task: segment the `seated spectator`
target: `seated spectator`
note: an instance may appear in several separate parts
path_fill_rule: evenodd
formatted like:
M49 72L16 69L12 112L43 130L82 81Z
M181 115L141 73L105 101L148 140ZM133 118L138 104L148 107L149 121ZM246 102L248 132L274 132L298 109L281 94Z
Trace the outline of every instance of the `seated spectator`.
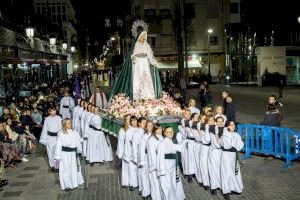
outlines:
M0 122L0 151L3 157L4 164L8 167L14 169L16 168L15 164L20 162L22 161L18 153L16 146L11 143L11 140L5 132L4 126L3 122Z

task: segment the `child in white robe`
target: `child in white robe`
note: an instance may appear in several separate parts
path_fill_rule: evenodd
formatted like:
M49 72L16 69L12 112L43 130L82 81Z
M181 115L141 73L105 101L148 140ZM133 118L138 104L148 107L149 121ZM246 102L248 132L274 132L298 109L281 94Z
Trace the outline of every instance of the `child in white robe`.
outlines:
M57 144L56 146L54 159L59 161L59 177L61 188L61 190L69 191L70 190L76 188L84 183L84 180L81 172L81 168L80 163L78 158L78 154L82 152L81 139L77 131L73 130L71 120L67 118L67 119L63 120L63 129L58 134Z
M81 130L80 128L81 122L80 123L81 119L81 116L83 111L84 101L85 100L79 99L78 100L78 104L74 109L72 122L73 128L74 129L80 134Z
M146 122L147 122L146 118L142 117L140 117L137 122L138 126L137 130L135 131L135 135L132 140L132 148L133 152L132 153L133 161L137 166L138 164L139 159L140 161L139 154L139 149L142 137L143 136L145 132ZM142 168L138 168L137 171L138 177L139 193L141 196L142 188L142 177L141 172L142 174Z
M46 117L44 123L40 139L40 143L46 146L50 169L53 172L57 171L58 167L58 164L56 160L54 160L54 157L57 140L57 135L58 133L61 129L62 118L60 116L56 115L56 108L54 107L49 109L50 116Z
M87 142L87 138L82 137L85 135L85 126L86 118L88 114L88 110L89 110L91 105L88 104L88 102L85 102L84 105L84 109L81 115L80 126L81 131L80 132L81 136L83 140L83 149L87 148L86 147ZM86 157L85 152L83 152L83 156Z
M227 117L223 114L224 112L224 108L221 106L216 106L215 109L215 114L214 118L217 119L218 117L222 117L224 121L224 123L225 125L227 121Z
M192 179L192 178L196 173L197 169L196 162L196 156L195 152L196 148L195 134L199 133L198 132L197 129L197 125L199 118L199 114L195 113L194 112L191 116L191 120L189 122L189 126L190 128L186 135L186 144L184 148L186 149L187 153L187 155L184 161L188 164L186 164L186 169L183 173L188 176L188 182L193 182Z
M90 127L90 123L91 119L94 115L94 111L95 107L96 106L93 105L89 106L89 110L87 114L86 115L84 125L84 131L82 136L83 138L83 156L86 157L87 162L89 162L87 155L87 148L88 144L89 140L88 142L88 137L90 133L93 130Z
M222 117L219 117L215 119L216 123L216 125L211 125L209 130L211 142L211 144L208 157L208 164L210 180L210 186L211 192L213 195L217 195L216 190L221 188L220 167L221 154L220 137L222 136L224 127L224 121Z
M208 155L211 143L211 141L209 131L209 127L215 123L214 119L212 116L208 116L206 120L207 124L205 126L205 130L202 134L201 138L202 142L200 153L200 169L203 183L202 181L202 183L204 187L205 190L209 190L210 184L209 174L208 167Z
M133 137L135 137L135 133L137 129L137 119L135 116L131 116L130 119L130 126L125 137L125 149L124 151L123 158L129 165L129 178L130 176L129 183L129 190L132 191L136 188L138 187L138 178L137 171L138 167L136 163L133 162Z
M151 190L151 199L154 200L162 200L161 188L158 177L157 172L157 155L158 147L159 143L163 140L162 133L162 127L158 124L154 124L153 133L153 134L148 140L147 144L147 148L149 164L149 171L150 177L149 175Z
M89 124L90 128L90 131L88 135L87 157L87 160L89 160L89 163L94 163L98 162L103 163L105 159L105 153L104 148L104 146L108 145L106 143L104 134L101 129L101 118L99 114L100 107L96 107L94 110L94 114L91 119Z
M244 144L239 134L235 132L235 124L232 120L228 124L228 128L224 130L223 136L221 138L222 153L221 158L221 188L224 195L225 199L230 199L229 194L232 192L241 193L243 189L243 184L240 169L238 158L238 152L243 148Z
M70 97L68 92L67 91L64 93L64 97L61 99L60 104L60 112L59 112L62 117L62 119L68 118L72 118L74 108L75 104L74 106L74 101L72 97Z
M153 122L149 121L147 121L146 126L146 130L142 137L140 145L139 154L139 159L138 164L141 169L142 193L142 197L147 198L149 198L151 193L149 175L149 166L147 154L148 154L146 146L148 140L152 134L153 130Z
M118 157L118 158L122 160L122 164L121 179L121 186L124 188L129 187L129 163L127 162L123 159L125 148L125 138L130 125L130 115L128 114L124 116L124 123L123 127L119 130L118 136L118 140L116 154Z
M177 152L182 152L182 148L183 148L182 144L176 144L172 141L174 134L172 127L166 127L164 131L165 138L160 142L158 146L157 159L157 172L162 190L162 200L181 200L185 199L185 196L180 176L179 165L178 157Z
M187 140L188 133L190 130L189 122L191 117L191 111L187 109L188 110L185 110L183 115L184 117L181 121L181 122L178 128L179 128L179 133L177 133L176 138L179 138L179 140L178 142L182 144L185 147L186 147L188 141ZM185 175L188 169L188 150L187 148L184 148L181 154L182 164L182 168Z
M195 151L196 167L196 171L195 176L198 183L201 184L203 183L202 178L200 166L200 160L202 141L202 134L203 136L205 131L206 115L204 115L204 114L199 116L199 121L197 124L197 132L194 134L196 143L195 146Z
M193 98L189 100L189 106L188 104L189 108L188 108L191 112L191 114L195 113L200 114L200 110L196 107L196 103L195 98L194 100Z

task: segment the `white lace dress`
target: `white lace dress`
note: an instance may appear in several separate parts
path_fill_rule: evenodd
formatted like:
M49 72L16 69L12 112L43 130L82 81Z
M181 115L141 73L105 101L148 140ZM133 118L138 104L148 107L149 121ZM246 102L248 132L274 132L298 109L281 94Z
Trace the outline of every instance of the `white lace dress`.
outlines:
M150 65L151 64L155 64L156 62L151 48L149 44L145 41L146 42L141 42L137 41L135 45L133 53L131 57L133 61L132 66L133 100L146 99L154 99L155 95L154 86L151 74Z

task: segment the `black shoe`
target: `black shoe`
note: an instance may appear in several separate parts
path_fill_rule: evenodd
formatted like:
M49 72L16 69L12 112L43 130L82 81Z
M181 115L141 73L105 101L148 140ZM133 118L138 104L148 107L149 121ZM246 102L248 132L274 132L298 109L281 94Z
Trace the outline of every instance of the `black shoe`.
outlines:
M218 190L214 189L212 190L211 191L212 196L213 195L217 195L217 191Z
M199 183L198 182L199 186L203 187L203 183Z
M54 173L55 171L55 173L59 173L59 169L55 169Z
M66 188L64 191L68 192L72 189L69 188Z
M230 200L230 198L229 194L224 194L224 199L226 200Z
M124 189L129 187L127 186L122 186L123 189L124 187Z
M51 167L50 170L51 172L55 172L57 170L53 167Z
M90 166L93 167L94 165L94 163L91 163Z
M204 190L209 190L211 188L208 186L204 186Z
M188 176L188 182L191 183L193 182L192 176Z
M129 188L130 191L134 191L134 189L131 185Z
M140 191L137 193L140 195L142 195L142 192Z

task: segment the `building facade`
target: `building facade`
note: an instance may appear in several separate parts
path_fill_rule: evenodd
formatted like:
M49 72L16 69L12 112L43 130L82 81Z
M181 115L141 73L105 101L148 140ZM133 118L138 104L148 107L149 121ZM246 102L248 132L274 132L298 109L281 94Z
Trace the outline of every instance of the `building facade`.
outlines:
M74 26L76 22L76 14L74 9L71 3L71 0L33 0L34 7L35 11L35 13L41 15L45 15L50 19L52 23L59 25L61 28L63 33L63 37L61 42L66 42L68 46L68 47L75 46L73 47L78 47L77 31L76 30ZM78 54L75 54L71 55L70 53L69 57L68 70L68 74L72 74L74 69L74 65L79 61Z
M131 15L144 20L149 24L150 29L149 38L149 42L153 49L156 57L158 58L159 63L158 67L161 69L178 69L177 54L177 41L175 31L177 23L174 19L175 12L174 8L176 3L180 2L183 20L182 34L185 40L184 44L186 45L185 57L187 60L184 67L188 67L189 75L208 74L208 56L210 53L210 71L212 76L215 77L220 73L225 73L225 50L226 46L225 37L225 24L230 23L236 23L240 22L239 0L154 0L132 0ZM208 33L208 29L212 29L212 33Z

